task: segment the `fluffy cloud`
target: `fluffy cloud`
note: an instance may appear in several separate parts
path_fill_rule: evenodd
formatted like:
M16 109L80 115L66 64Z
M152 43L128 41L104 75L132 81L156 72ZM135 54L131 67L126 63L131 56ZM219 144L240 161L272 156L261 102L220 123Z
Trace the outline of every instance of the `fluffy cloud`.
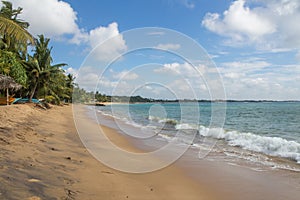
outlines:
M26 21L30 23L29 31L35 35L39 34L43 34L49 37L60 36L66 34L72 34L79 33L80 31L76 23L77 18L77 14L69 4L63 1L55 0L28 0L24 1L16 0L11 0L11 1L15 7L22 7L23 11L20 17Z
M253 72L259 70L260 70L271 65L271 64L267 62L262 60L257 60L259 61L253 60L255 61L242 61L244 62L239 61L222 63L221 67L219 68L221 72L232 73L246 73Z
M255 59L253 60L249 59L251 60L241 61L229 62L223 63L219 66L219 70L221 74L224 79L230 82L236 82L236 80L239 80L246 77L249 77L249 75L254 74L270 66L271 66L271 64L265 61L261 60L257 60Z
M139 77L138 74L137 74L133 72L124 71L120 72L117 73L112 71L113 75L114 80L115 79L122 80L134 80L138 78Z
M80 30L75 32L73 37L70 41L71 43L80 44L85 44L88 46L87 51L92 51L91 56L95 59L99 61L111 61L116 58L122 55L127 49L126 42L122 34L120 34L117 23L113 22L107 26L100 26L96 28L91 30L88 32Z
M290 99L298 99L300 94L300 87L295 87L295 83L300 81L300 65L274 65L260 58L253 57L244 60L238 61L221 63L218 68L220 77L217 75L218 71L207 66L203 65L199 65L194 68L187 63L171 63L165 64L159 68L155 69L153 73L168 74L168 77L172 77L170 82L166 84L172 91L176 91L176 95L180 97L194 98L195 96L208 99L218 97L225 98L220 91L225 87L227 98L230 99L279 99L283 100ZM197 69L199 73L195 73ZM223 87L219 87L221 83Z
M189 78L194 77L201 77L208 69L203 65L193 66L186 62L184 63L179 63L175 62L173 63L168 63L164 64L161 68L154 69L154 72L157 73L164 73L172 75L178 75Z
M101 61L106 61L114 58L120 55L123 51L127 49L123 36L119 32L118 25L115 21L107 26L108 27L102 26L97 27L89 31L84 30L79 28L77 24L77 13L73 9L69 3L57 0L28 0L24 1L16 0L12 0L14 7L23 7L23 12L20 17L30 23L29 31L34 35L41 34L54 39L62 39L67 40L72 43L77 44L83 44L88 46L88 50L96 49L94 53L96 58ZM109 43L103 43L103 42L110 38ZM102 46L97 46L102 43ZM70 38L72 39L65 39Z
M126 51L127 48L126 43L122 36L119 32L118 28L118 24L115 22L110 24L109 23L108 27L103 27L101 26L97 28L90 31L87 37L90 47L94 49L94 50L93 54L96 59L102 61L109 61L116 58Z
M198 98L211 99L209 98L217 99L219 98L224 99L224 92L223 87L222 80L217 69L213 67L205 66L207 65L200 64L193 66L187 62L181 63L173 62L175 63L167 63L162 66L158 68L154 69L154 73L162 74L166 74L170 80L166 85L171 89L176 92L176 96L180 98Z
M224 12L224 17L225 18L221 19L219 14L215 13L207 13L202 23L205 27L212 31L222 35L227 35L233 37L238 40L242 40L245 36L252 40L256 40L259 37L269 34L273 33L275 30L275 26L267 19L258 12L250 10L251 9L245 6L245 0L238 0L233 3L228 10Z
M211 31L223 36L231 38L230 39L231 44L254 44L261 49L268 49L268 50L276 48L283 49L291 49L300 47L300 26L297 25L297 19L300 19L300 2L293 0L280 0L276 1L270 0L255 0L256 4L251 7L250 6L253 0L235 0L230 6L222 15L218 13L207 13L202 21L202 25Z
M252 59L254 60L247 60L236 62L229 62L221 64L219 70L223 78L224 87L227 92L228 99L276 99L281 100L294 99L298 99L300 94L300 88L295 87L295 83L300 80L300 65L277 65L275 66L270 63L266 62L262 60Z

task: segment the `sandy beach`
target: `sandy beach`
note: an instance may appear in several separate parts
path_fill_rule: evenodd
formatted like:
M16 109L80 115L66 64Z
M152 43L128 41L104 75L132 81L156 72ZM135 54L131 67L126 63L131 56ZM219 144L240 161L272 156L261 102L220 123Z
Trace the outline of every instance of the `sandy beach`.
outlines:
M215 195L184 174L179 168L172 166L156 172L144 174L129 174L120 172L107 167L102 164L90 155L81 143L78 136L73 122L71 106L55 107L49 110L41 110L28 105L17 105L0 107L1 111L0 136L1 149L0 154L0 199L103 199L218 199ZM128 142L113 130L103 127L107 131L111 132L110 137L119 145L138 152Z
M299 195L299 173L286 171L263 172L253 171L242 167L226 165L221 162L212 162L205 160L200 160L193 156L183 156L174 164L161 170L149 173L139 174L124 173L107 167L94 158L86 149L81 142L75 128L72 112L72 106L55 106L48 110L42 110L31 105L0 106L0 195L0 199L29 199L33 200L44 199L127 199L207 199L296 199ZM113 143L126 150L139 153L145 151L138 148L129 140L113 129L103 126L101 127ZM106 147L102 145L103 151L109 151ZM188 155L195 152L187 152Z

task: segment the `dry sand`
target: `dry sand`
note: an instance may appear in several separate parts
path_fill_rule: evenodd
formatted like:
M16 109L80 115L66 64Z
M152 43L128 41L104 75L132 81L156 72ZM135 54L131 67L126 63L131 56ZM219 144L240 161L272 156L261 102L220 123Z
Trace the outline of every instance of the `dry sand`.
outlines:
M172 166L166 168L152 173L142 174L133 174L123 173L112 169L105 166L91 156L82 144L76 132L72 116L72 106L54 107L49 110L41 110L31 105L0 106L0 199L29 199L33 200L44 199L101 199L105 200L114 199L214 199L220 199L208 189L184 174L179 168ZM117 145L123 148L138 152L141 151L131 146L129 142L115 131L106 127L103 127L106 133L110 133L109 136Z

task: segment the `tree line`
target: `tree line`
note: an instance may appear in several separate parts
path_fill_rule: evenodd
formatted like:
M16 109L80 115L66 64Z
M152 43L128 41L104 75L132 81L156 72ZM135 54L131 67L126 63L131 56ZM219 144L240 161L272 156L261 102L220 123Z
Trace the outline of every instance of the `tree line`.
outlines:
M60 104L62 100L70 102L72 99L72 95L75 84L74 82L75 78L72 74L66 74L62 67L66 66L66 63L53 64L52 51L52 47L49 46L50 39L45 37L43 34L39 35L35 39L28 31L29 23L19 18L19 16L22 12L23 8L14 9L12 3L7 1L2 1L3 5L0 10L0 74L6 75L12 77L18 84L22 85L22 89L16 92L19 97L28 97L30 102L32 98L42 98L51 103ZM31 47L32 51L28 52L29 47Z
M78 103L98 102L114 102L139 103L156 102L157 100L146 98L139 96L114 96L103 94L97 91L95 92L88 92L81 88L76 87L75 89L74 87L73 102Z
M94 92L88 92L81 88L77 87L74 88L73 98L73 102L78 103L90 103L97 102L101 103L102 102L112 102L131 103L173 103L181 101L176 99L174 100L160 99L156 99L143 97L139 95L133 96L126 96L110 95L102 94L98 91ZM184 101L186 100L181 100Z

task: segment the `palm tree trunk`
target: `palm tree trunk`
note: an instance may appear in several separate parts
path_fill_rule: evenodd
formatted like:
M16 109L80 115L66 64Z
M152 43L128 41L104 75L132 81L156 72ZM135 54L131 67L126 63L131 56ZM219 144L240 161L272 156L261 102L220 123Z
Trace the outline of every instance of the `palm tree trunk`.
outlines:
M29 102L32 102L32 99L37 87L38 83L38 81L37 81L34 86L34 87L31 92L30 99L29 97Z
M9 93L8 89L9 91L8 87L6 92L7 100L7 105L9 105Z

